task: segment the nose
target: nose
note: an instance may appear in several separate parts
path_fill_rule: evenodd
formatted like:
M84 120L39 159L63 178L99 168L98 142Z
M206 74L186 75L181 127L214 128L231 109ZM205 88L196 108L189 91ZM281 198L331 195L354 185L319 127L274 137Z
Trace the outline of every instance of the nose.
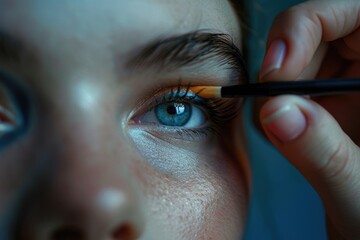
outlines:
M42 172L31 179L33 183L22 202L22 207L17 218L14 239L23 240L122 240L129 240L138 238L142 230L143 222L141 207L141 196L138 190L137 182L132 171L132 153L124 147L119 146L120 141L113 136L108 135L104 137L99 136L89 136L85 133L74 136L74 132L71 137L57 141L42 143L42 148L47 150L43 151L41 155L37 154L38 165L47 166L38 168Z

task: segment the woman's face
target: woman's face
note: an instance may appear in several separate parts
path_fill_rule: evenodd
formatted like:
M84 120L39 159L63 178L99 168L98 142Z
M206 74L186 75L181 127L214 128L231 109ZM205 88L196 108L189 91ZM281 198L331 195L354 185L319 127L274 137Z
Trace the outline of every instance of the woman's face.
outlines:
M189 90L188 85L228 85L242 81L244 73L238 51L231 42L230 36L236 46L240 46L240 28L235 14L228 1L208 0L139 0L135 1L115 0L94 1L86 0L37 0L19 1L0 0L0 225L1 239L106 239L235 239L242 235L248 196L247 168L241 127L241 103L236 100L204 100Z

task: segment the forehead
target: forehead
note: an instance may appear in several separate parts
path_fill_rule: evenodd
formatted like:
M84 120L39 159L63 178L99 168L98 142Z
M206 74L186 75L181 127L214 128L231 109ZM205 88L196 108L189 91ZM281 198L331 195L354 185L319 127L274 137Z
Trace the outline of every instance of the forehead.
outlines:
M34 45L39 45L43 47L46 42L51 43L54 39L80 41L85 38L90 39L104 45L109 44L115 39L123 43L140 44L160 35L168 35L188 32L197 29L203 29L220 30L236 38L238 37L238 27L235 15L228 1L224 0L138 0L104 0L100 1L90 0L59 0L29 0L25 1L15 0L0 0L0 27L13 34L26 39Z

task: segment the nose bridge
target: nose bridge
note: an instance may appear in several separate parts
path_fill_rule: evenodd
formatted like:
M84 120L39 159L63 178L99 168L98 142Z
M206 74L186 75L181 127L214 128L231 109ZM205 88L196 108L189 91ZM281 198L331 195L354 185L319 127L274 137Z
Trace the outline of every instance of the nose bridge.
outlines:
M131 177L128 170L131 166L129 159L131 159L134 153L129 149L129 145L120 128L120 123L116 122L115 109L110 102L116 102L111 98L112 94L108 94L109 97L102 99L99 97L105 95L104 89L98 88L92 84L85 84L84 81L78 81L73 90L59 87L62 94L67 100L63 101L55 100L48 107L46 121L46 129L42 131L41 141L45 141L46 149L52 149L47 153L57 167L56 172L54 175L55 182L60 183L66 182L70 179L77 179L77 184L85 186L85 184L100 187L101 184L115 184L125 189Z
M141 232L142 225L141 204L136 200L140 199L132 164L133 153L129 149L125 139L107 123L101 123L91 119L83 123L88 118L84 115L82 120L79 116L71 121L56 116L56 121L48 121L56 124L47 124L46 134L42 135L38 141L42 143L42 149L46 149L42 155L42 161L51 162L51 173L46 175L46 179L38 180L42 188L34 190L28 203L28 210L24 212L23 221L21 229L24 239L51 239L52 235L80 234L88 239L132 239ZM29 238L28 232L34 234ZM114 238L117 234L119 238Z

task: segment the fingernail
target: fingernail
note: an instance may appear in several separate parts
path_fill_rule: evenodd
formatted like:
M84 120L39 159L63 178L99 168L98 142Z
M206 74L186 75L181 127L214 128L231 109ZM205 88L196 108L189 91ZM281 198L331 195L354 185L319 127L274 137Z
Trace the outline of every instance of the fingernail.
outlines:
M261 81L261 79L262 79L272 72L281 68L286 54L287 49L286 44L283 40L276 40L271 43L266 55L259 75Z
M288 142L294 140L300 136L304 132L306 128L306 118L298 107L294 104L288 104L283 106L276 110L271 114L263 118L262 121L263 126L270 132L279 140L282 142Z

